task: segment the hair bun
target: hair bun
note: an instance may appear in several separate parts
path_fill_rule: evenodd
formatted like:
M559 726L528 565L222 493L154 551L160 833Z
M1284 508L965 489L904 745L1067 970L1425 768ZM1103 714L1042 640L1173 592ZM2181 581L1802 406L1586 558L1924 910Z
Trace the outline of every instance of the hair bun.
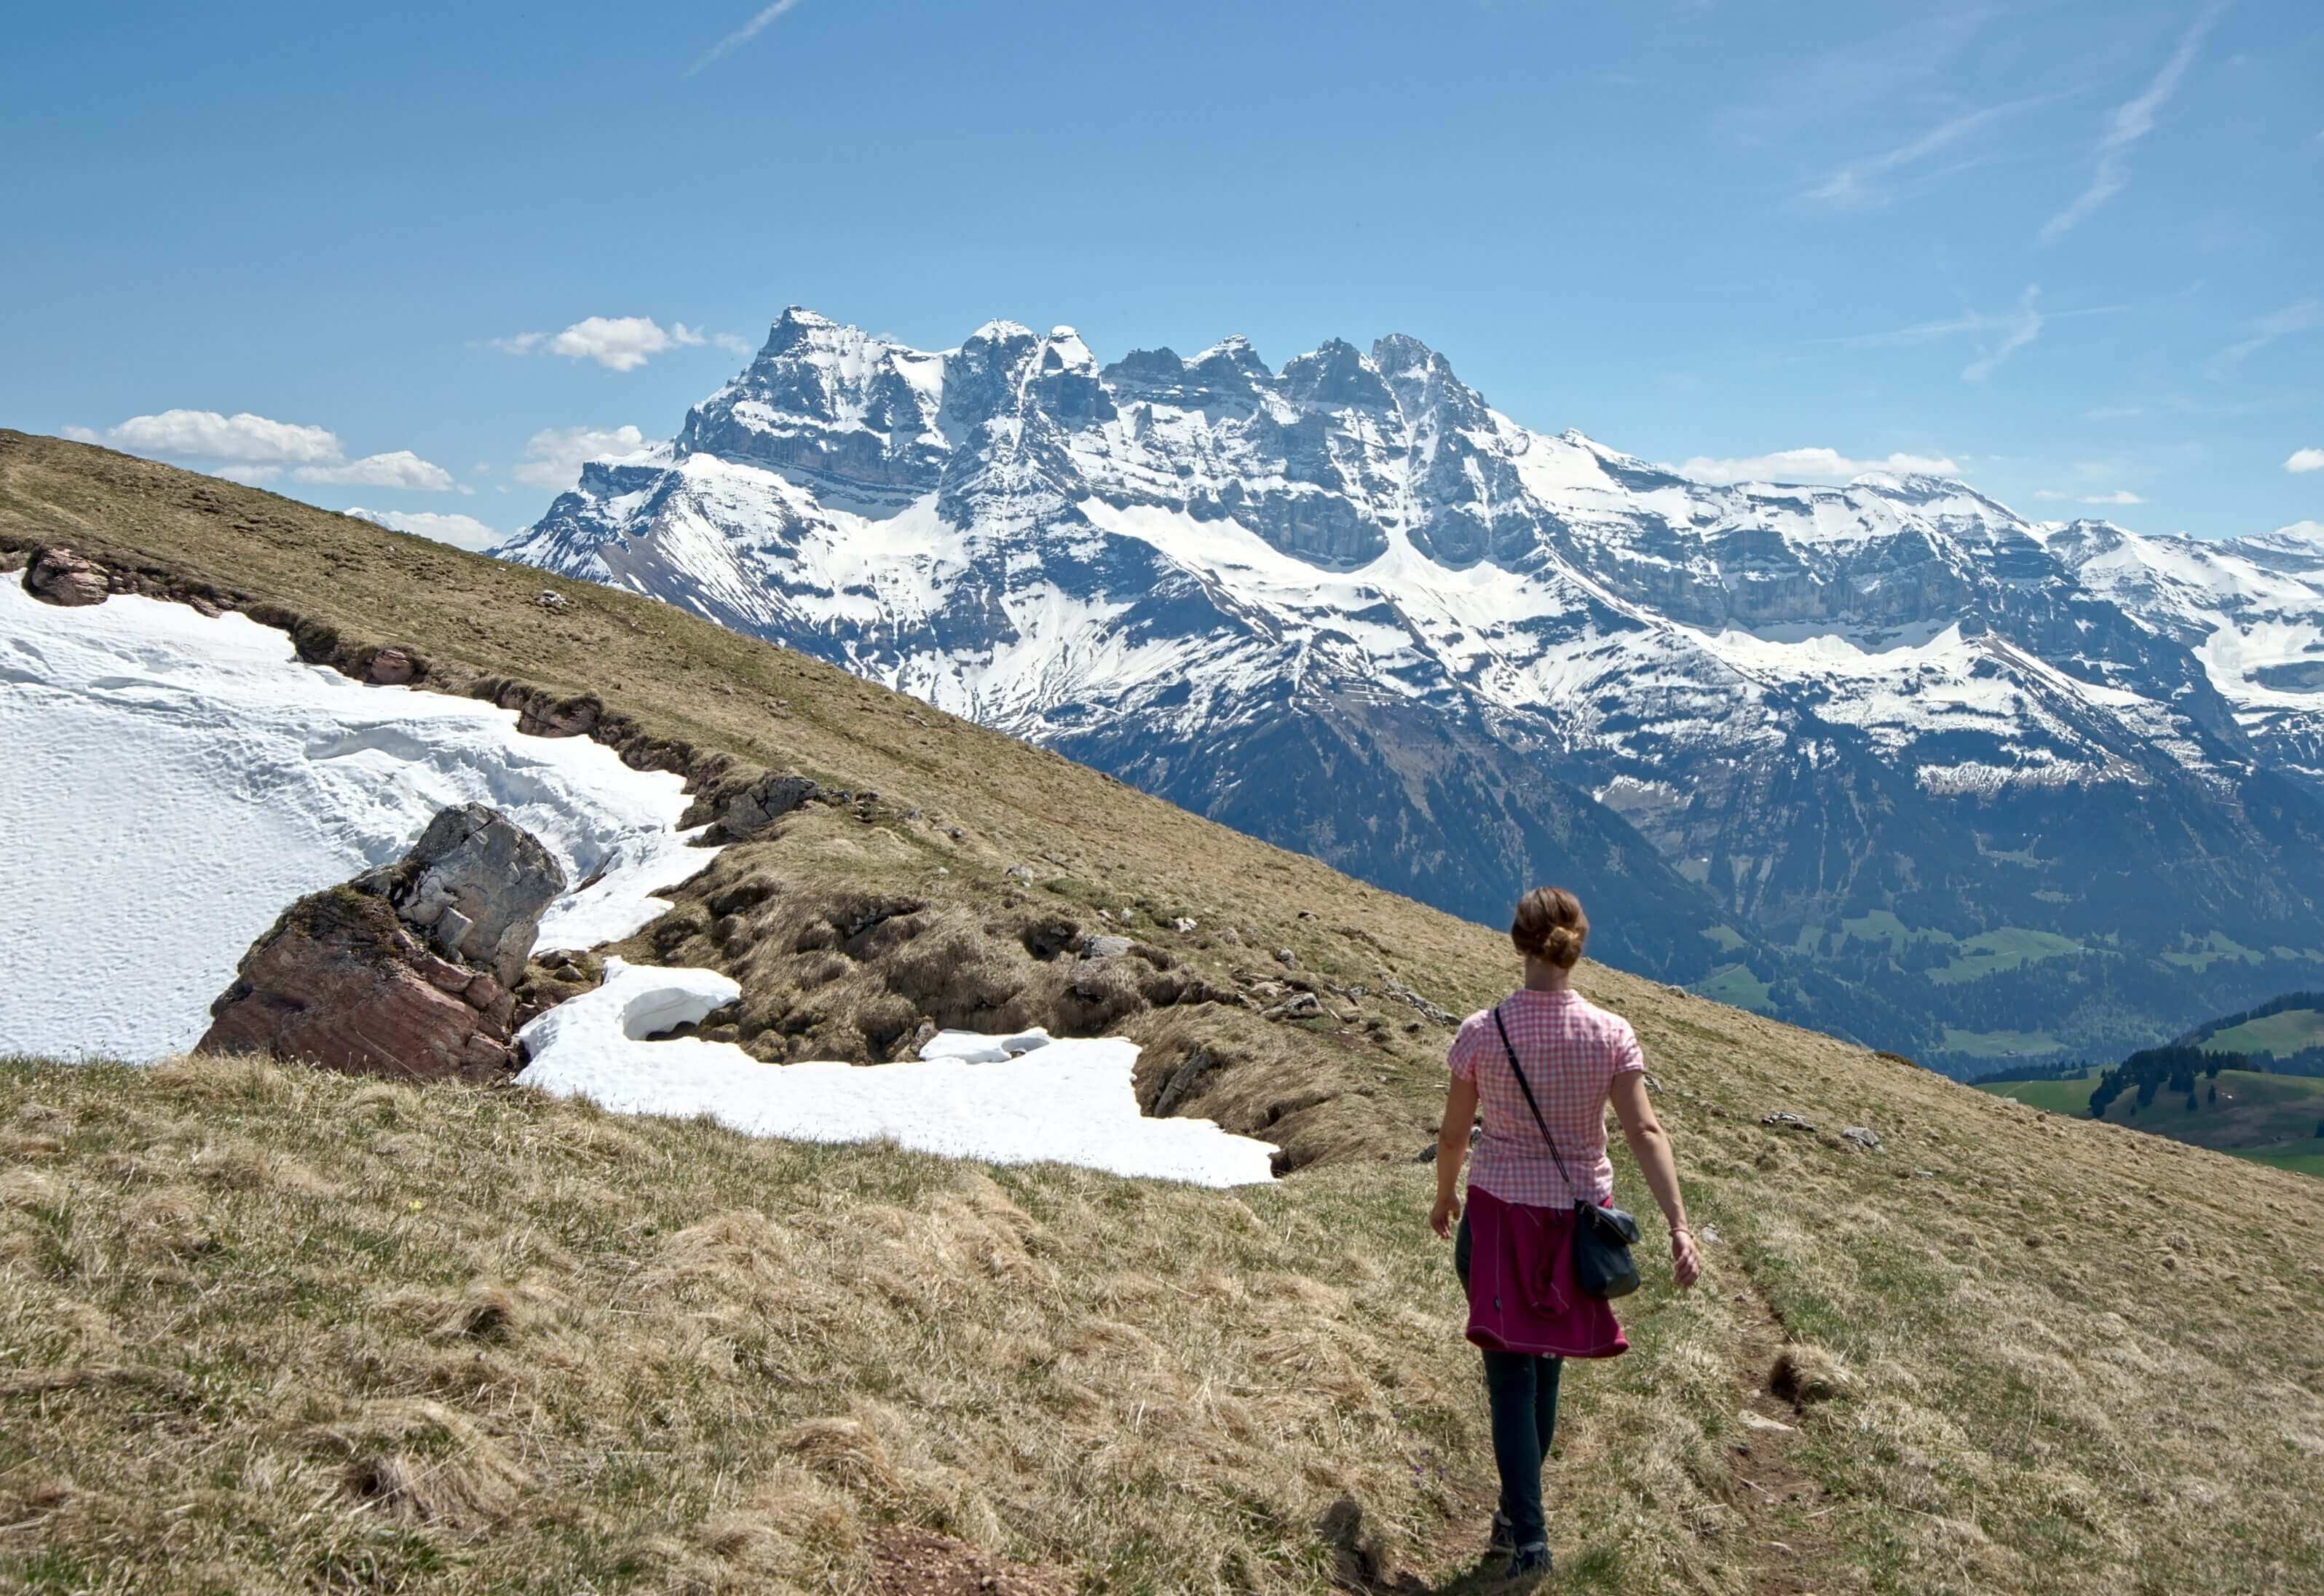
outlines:
M1580 959L1589 933L1589 922L1577 897L1566 889L1545 887L1527 891L1517 906L1509 932L1514 946L1522 954L1569 968Z

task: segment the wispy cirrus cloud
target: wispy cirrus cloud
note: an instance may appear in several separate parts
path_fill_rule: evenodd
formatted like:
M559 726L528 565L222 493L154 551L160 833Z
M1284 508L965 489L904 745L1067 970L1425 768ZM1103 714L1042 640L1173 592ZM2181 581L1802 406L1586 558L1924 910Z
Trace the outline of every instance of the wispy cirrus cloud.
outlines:
M1986 345L1961 372L1962 381L1984 382L2015 354L2037 339L2052 321L2117 314L2135 309L2128 303L2112 303L2052 310L2038 309L2040 286L2029 283L2014 307L1997 312L1970 308L1957 314L1890 328L1815 340L1819 344L1854 347L1905 346L1979 334Z
M2015 312L2005 317L1999 325L2000 338L1962 369L1961 377L1964 382L1983 383L2018 350L2031 344L2041 335L2045 320L2036 307L2039 287L2028 284Z
M2324 301L2304 299L2251 322L2252 331L2247 337L2218 351L2206 364L2206 373L2215 378L2225 374L2255 353L2285 337L2324 328Z
M1772 142L1812 124L1839 124L1924 96L1945 80L2000 8L1986 5L1946 5L1910 9L1903 23L1866 37L1844 40L1802 54L1785 54L1779 69L1714 113L1721 134L1752 145Z
M801 0L773 0L704 52L687 69L686 76L691 77L745 43L798 5Z
M2158 113L2175 93L2205 39L2226 8L2226 0L2214 0L2194 20L2156 76L2141 94L2114 109L2102 129L2090 181L2076 198L2045 222L2036 236L2043 245L2054 243L2122 190L2129 181L2128 156L2132 149L2153 129Z
M1878 154L1845 164L1803 195L1803 198L1840 208L1864 207L1884 202L1889 196L1883 180L1961 144L1998 122L2055 99L2057 96L2038 96L1979 108L1952 117L1911 141Z

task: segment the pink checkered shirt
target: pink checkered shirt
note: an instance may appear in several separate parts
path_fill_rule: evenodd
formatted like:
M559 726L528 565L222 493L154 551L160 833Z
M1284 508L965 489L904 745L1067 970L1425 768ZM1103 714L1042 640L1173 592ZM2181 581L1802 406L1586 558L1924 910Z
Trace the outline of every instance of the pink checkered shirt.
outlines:
M1630 1023L1572 992L1520 989L1499 1007L1541 1112L1579 1191L1563 1180L1512 1072L1490 1010L1464 1020L1448 1053L1448 1067L1456 1078L1476 1083L1481 1113L1481 1132L1473 1149L1469 1184L1508 1203L1565 1209L1577 1200L1609 1201L1612 1194L1612 1167L1607 1153L1605 1118L1610 1084L1616 1075L1645 1069L1641 1048Z

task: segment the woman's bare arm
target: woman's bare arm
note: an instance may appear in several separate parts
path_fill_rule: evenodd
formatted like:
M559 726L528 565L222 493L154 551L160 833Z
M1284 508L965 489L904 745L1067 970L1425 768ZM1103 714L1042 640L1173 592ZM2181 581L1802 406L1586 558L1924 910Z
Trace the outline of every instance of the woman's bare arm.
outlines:
M1672 1146L1651 1105L1642 1072L1630 1071L1614 1076L1609 1093L1632 1155L1670 1227L1674 1276L1682 1287L1692 1287L1700 1273L1700 1262L1686 1215Z
M1477 1110L1478 1093L1474 1082L1455 1077L1450 1081L1438 1140L1436 1159L1437 1195L1430 1218L1431 1227L1441 1236L1447 1236L1460 1212L1456 1184L1470 1146L1470 1135Z

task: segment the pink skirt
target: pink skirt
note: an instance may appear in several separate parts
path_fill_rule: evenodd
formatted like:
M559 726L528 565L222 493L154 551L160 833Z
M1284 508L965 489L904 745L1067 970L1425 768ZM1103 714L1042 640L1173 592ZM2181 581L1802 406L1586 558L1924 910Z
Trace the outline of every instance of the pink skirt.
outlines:
M1471 1185L1468 1194L1467 1220L1471 1232L1468 1294L1470 1312L1465 1338L1488 1351L1586 1359L1616 1356L1627 1351L1628 1345L1609 1301L1582 1293L1575 1283L1572 1242L1573 1212L1505 1202Z

